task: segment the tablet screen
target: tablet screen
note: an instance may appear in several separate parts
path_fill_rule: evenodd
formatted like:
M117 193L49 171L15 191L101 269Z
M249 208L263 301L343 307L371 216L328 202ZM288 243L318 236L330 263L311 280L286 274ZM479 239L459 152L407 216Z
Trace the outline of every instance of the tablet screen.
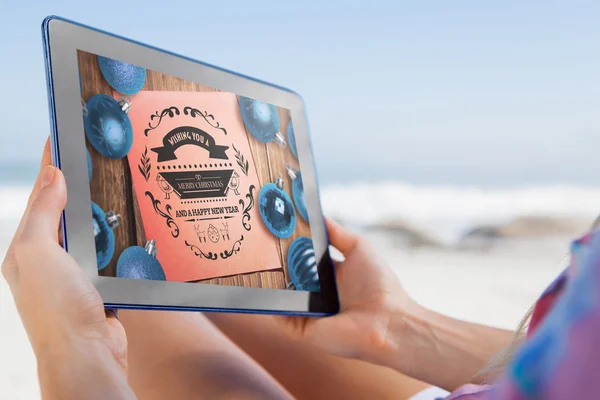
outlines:
M320 288L293 126L289 111L280 107L203 85L201 77L192 82L159 72L78 50L77 54L87 150L98 275L120 278L192 282L317 292Z

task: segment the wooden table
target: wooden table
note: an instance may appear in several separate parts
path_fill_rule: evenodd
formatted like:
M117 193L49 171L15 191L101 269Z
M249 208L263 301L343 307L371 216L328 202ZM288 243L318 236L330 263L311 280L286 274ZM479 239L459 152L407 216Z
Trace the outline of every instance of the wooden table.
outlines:
M112 210L128 218L121 218L121 224L115 231L115 255L108 266L99 273L105 276L115 276L118 257L124 249L133 245L144 246L146 239L135 193L132 183L131 172L126 158L115 160L103 157L92 148L88 141L88 148L91 155L94 174L90 186L92 200L105 210ZM287 163L299 170L298 162L290 152L273 143L267 144L260 142L247 132L250 146L257 170L260 185L275 181L278 175L283 178L286 192L290 195L292 182L285 169ZM284 289L289 281L286 267L281 269L203 280L199 283ZM112 90L101 74L96 56L87 52L78 51L79 68L82 80L82 98L87 101L93 95L102 93L112 97ZM179 91L212 92L219 90L213 88L174 77L154 71L148 70L145 84L142 90L153 91ZM298 216L294 234L289 239L277 239L277 247L282 266L286 265L287 250L292 241L299 236L310 236L309 224ZM281 123L280 132L285 132L289 119L288 111L278 107ZM258 190L253 195L258 196Z

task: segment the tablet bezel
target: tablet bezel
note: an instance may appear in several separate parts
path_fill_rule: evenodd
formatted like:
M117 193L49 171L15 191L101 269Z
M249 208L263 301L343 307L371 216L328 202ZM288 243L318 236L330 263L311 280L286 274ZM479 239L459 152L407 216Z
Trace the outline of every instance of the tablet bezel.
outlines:
M322 213L304 103L299 95L287 89L146 45L65 19L53 16L46 18L42 25L50 111L53 163L62 170L66 178L69 200L63 215L63 245L86 273L101 295L107 307L243 312L248 313L269 313L293 315L329 315L338 312L339 304L326 229ZM88 181L84 131L81 104L77 50L104 56L240 95L257 99L289 110L293 121L300 166L302 171L312 239L317 256L321 293L273 289L128 279L98 276L92 220L90 189Z

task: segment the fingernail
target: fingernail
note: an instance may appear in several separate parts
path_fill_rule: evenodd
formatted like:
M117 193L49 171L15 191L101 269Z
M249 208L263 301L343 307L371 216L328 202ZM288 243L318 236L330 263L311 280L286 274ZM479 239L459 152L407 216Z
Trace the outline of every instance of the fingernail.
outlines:
M51 184L53 181L55 177L56 171L55 167L51 165L48 165L43 168L41 176L41 188L43 188Z

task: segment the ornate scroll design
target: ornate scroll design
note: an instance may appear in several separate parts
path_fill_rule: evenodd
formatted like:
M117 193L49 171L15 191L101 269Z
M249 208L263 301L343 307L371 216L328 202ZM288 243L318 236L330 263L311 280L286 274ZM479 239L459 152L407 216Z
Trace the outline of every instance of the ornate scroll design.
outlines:
M146 190L145 195L151 199L153 207L156 213L162 217L165 218L167 226L172 229L170 234L176 239L179 235L179 228L177 224L172 217L171 212L172 207L168 203L165 207L165 212L158 207L161 205L161 201L154 198L151 192L147 191Z
M210 260L215 260L219 257L216 253L208 252L209 253L204 253L198 246L191 244L186 240L185 243L194 253L196 256Z
M148 124L149 128L145 129L144 133L146 137L150 131L156 129L160 124L164 117L168 117L172 118L176 115L180 115L180 112L178 108L174 106L172 106L162 110L160 113L157 111L152 115L150 117L150 121ZM154 126L152 123L158 117L158 120Z
M241 235L240 239L239 239L233 243L231 250L224 250L226 251L220 253L220 255L222 259L226 259L239 252L241 248L241 243L244 239L244 235Z
M240 198L239 203L243 209L242 222L243 227L248 231L252 230L249 222L251 218L249 211L251 210L254 205L253 191L255 188L254 184L249 187L249 192L245 196L248 201L248 205L246 207L244 200Z
M211 126L224 132L225 135L227 135L227 131L225 128L221 127L219 122L215 121L214 115L210 114L206 111L203 112L195 108L189 106L185 106L183 110L184 115L190 115L193 119L197 116L201 117Z

